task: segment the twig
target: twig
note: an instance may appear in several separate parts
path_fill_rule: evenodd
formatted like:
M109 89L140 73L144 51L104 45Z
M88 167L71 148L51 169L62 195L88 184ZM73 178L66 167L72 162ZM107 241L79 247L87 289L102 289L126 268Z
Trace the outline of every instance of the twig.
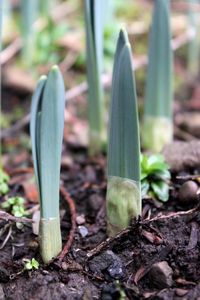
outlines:
M69 236L67 239L67 241L62 251L59 255L58 257L59 261L62 261L69 251L73 241L76 229L76 210L75 205L73 200L70 196L68 192L66 191L64 187L60 187L60 191L62 195L67 202L69 206L71 215L71 229L69 235Z
M27 174L32 174L34 173L33 168L29 167L30 168L19 168L11 170L7 170L7 172L11 177L19 174L25 174L29 173Z
M7 221L15 222L24 223L32 223L35 222L31 219L29 219L25 217L16 217L6 212L2 211L0 211L0 219Z
M158 216L155 217L151 219L146 220L146 219L141 221L141 225L149 224L149 223L162 220L170 218L175 218L181 216L186 216L190 214L192 214L199 211L199 205L196 206L196 207L187 211L173 212L166 215Z
M12 225L10 225L9 228L8 233L6 237L0 247L1 251L2 250L8 241L12 233Z
M16 38L9 46L2 51L1 50L0 57L0 65L4 65L6 63L11 59L15 56L14 55L18 53L22 46L22 42L21 38Z
M197 212L199 210L199 206L187 211L183 211L175 213L171 213L167 215L158 216L151 219L140 220L131 226L119 232L116 236L108 238L104 241L98 245L94 249L90 250L87 254L88 259L92 258L92 257L97 255L103 250L109 247L110 247L111 244L119 240L126 235L130 234L135 229L137 229L137 227L150 224L152 222L163 220L170 218L175 218L181 216L183 216Z
M112 243L117 241L118 240L119 240L124 236L128 234L129 234L132 229L133 228L129 227L119 232L116 236L108 238L104 241L102 242L93 249L88 252L87 255L87 256L89 259L98 254L103 250L109 247Z

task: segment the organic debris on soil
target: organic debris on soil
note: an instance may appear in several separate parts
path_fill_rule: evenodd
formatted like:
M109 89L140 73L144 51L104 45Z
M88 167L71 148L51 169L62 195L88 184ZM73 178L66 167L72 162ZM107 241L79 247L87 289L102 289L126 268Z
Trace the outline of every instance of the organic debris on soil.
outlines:
M88 159L83 151L76 153L73 163L62 167L62 194L61 209L62 217L61 221L63 240L63 244L67 242L71 234L73 234L72 247L66 251L67 255L62 255L62 259L55 260L49 266L44 266L40 258L38 248L38 238L32 232L31 223L24 223L23 229L17 229L15 225L16 220L1 218L1 243L3 243L8 231L8 227L12 228L11 234L5 246L1 251L0 262L0 277L1 287L0 292L5 299L116 299L197 299L200 295L200 288L198 284L200 276L200 251L199 247L200 239L199 231L200 221L197 201L184 205L179 202L175 187L181 186L180 179L175 179L169 202L158 209L150 199L144 200L143 211L146 217L141 220L133 221L132 225L113 238L106 239L105 198L106 187L105 168L105 157L100 157L94 160ZM36 258L40 263L39 269L31 272L23 270L23 258ZM76 222L73 226L75 231L71 232L72 208L74 203L76 208ZM67 190L73 203L70 209L64 197L63 189ZM23 189L18 185L18 192L23 193ZM15 194L16 186L15 184L11 188ZM13 176L22 176L15 171Z

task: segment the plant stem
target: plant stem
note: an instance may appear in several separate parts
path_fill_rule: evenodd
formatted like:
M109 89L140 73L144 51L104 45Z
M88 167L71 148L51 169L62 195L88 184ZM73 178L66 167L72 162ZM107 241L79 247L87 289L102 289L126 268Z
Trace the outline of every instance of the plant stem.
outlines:
M40 245L40 252L44 263L48 263L60 253L62 249L62 244L60 226L60 221L59 217L57 218L52 218L46 219L42 218L40 221L39 235Z
M155 152L159 152L162 150L163 146L171 142L173 138L173 125L172 120L168 118L163 116L160 117L152 116L145 115L143 120L142 129L142 143L144 148L147 149L151 149L151 151Z
M141 205L140 186L140 182L136 182L132 180L118 177L111 176L108 178L107 197L107 217L108 221L107 226L109 236L113 236L121 230L129 225L132 218L137 217L141 214Z

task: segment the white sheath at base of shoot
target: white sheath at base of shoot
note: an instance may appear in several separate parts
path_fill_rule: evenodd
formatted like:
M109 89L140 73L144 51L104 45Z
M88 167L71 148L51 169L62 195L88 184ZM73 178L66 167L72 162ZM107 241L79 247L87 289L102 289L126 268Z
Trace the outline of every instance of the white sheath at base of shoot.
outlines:
M48 263L61 252L62 248L62 244L60 228L60 222L59 218L54 218L44 219L44 218L40 220L39 232L40 252L44 263Z
M107 228L109 236L113 236L121 230L129 225L132 218L136 217L140 214L141 210L140 182L136 182L132 180L113 176L108 177L107 197L106 195L107 201L107 217L108 219ZM119 222L116 224L116 220Z
M173 141L173 124L171 120L171 119L164 117L158 117L144 116L142 128L142 143L144 147L145 148L150 150L153 152L160 152L163 148L163 146Z

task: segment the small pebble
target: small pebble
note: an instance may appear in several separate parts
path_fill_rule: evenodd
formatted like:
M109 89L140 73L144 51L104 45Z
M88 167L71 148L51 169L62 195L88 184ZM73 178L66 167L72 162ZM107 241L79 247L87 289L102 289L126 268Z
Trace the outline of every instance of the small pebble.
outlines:
M186 182L180 187L178 197L180 202L183 203L189 203L193 201L196 201L197 199L198 184L194 181L190 180Z
M151 282L155 287L160 288L164 288L171 287L173 283L172 274L173 276L173 271L166 261L162 261L154 264L153 265L149 273L149 277Z
M80 233L83 238L87 236L88 234L88 229L84 226L78 226L79 233Z
M125 276L125 272L123 264L119 256L109 250L106 251L95 257L89 262L89 267L91 271L98 275L102 276L102 272L105 276L105 273L108 277L109 278L117 279L121 279Z
M83 225L85 223L85 219L84 215L80 215L76 217L76 223L79 225Z

